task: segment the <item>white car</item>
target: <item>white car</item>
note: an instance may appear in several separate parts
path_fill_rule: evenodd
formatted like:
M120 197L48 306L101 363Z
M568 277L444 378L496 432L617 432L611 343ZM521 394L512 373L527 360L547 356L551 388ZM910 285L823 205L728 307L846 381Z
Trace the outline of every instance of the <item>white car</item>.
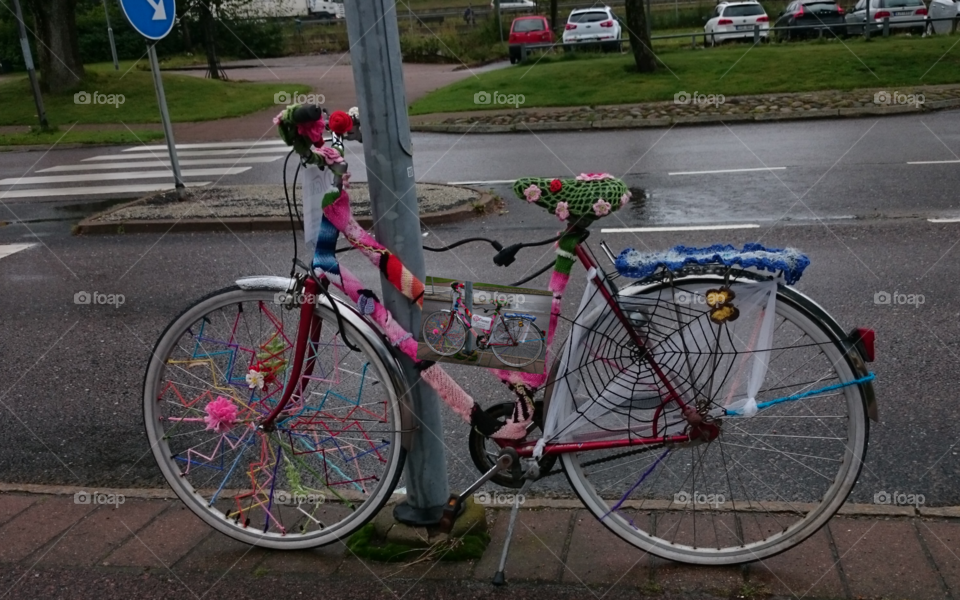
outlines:
M621 35L622 31L620 23L609 7L601 7L575 10L570 13L562 38L564 49L568 50L579 44L599 44L604 51L619 51L621 44Z
M928 9L928 21L925 28L925 35L938 34L949 34L953 25L951 19L956 19L960 18L960 0L931 0Z
M753 38L755 25L759 26L759 35L762 41L767 41L769 33L769 18L760 4L756 2L720 2L708 18L704 28L707 43L714 45L730 40L739 39L745 39L749 40Z
M345 11L343 3L339 2L324 0L307 0L307 11L309 15L332 19L341 19L345 18Z
M535 2L531 0L500 0L500 12L513 11L517 11L532 10L536 8ZM495 2L491 1L490 6L491 10L495 10Z

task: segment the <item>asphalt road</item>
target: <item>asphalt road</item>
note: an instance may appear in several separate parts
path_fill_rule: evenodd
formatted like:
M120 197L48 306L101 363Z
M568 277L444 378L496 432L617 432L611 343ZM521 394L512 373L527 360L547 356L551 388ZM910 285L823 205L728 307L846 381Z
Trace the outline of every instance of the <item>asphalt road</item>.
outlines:
M798 287L818 300L845 326L874 327L878 335L876 371L882 421L872 429L866 467L853 500L868 503L877 491L923 493L928 505L960 505L957 384L960 361L960 302L956 299L960 224L926 220L958 215L958 164L908 165L908 161L955 160L960 150L960 125L954 112L921 117L716 127L609 133L497 136L416 136L418 177L435 181L492 181L528 174L560 175L602 168L647 191L647 199L600 223L605 228L667 224L757 223L753 230L594 234L615 248L754 242L802 247L814 261ZM65 201L8 203L18 214L46 220L0 226L0 244L37 244L0 260L0 411L0 481L120 487L154 486L162 484L145 441L140 414L142 376L150 348L164 326L190 302L245 275L288 272L290 234L190 234L72 237L68 227L92 206L81 198ZM510 196L507 184L489 184L507 199L507 213L427 230L425 240L433 243L486 234L508 243L552 236L558 227L555 218ZM493 266L488 252L475 247L428 257L430 273L497 282L513 281L550 258L533 249L508 271ZM451 486L462 489L474 476L465 447L467 428L448 410L443 411ZM0 154L0 177L20 176L38 158L38 169L108 149ZM461 378L484 404L510 398L486 373L465 370ZM121 307L73 304L79 291L125 295ZM922 306L876 305L874 295L881 292L924 295ZM785 166L782 170L680 175L669 173ZM236 176L230 183L252 182L265 167ZM350 257L345 260L369 278L374 271ZM582 285L576 277L567 298L578 298ZM561 476L545 486L560 491L566 487Z

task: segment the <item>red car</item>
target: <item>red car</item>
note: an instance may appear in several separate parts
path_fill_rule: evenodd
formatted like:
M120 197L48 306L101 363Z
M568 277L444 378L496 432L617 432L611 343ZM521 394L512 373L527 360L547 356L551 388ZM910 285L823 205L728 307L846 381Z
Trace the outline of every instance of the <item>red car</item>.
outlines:
M512 23L508 42L509 46L509 53L511 64L519 62L521 58L521 46L528 44L554 43L553 33L550 29L546 18L542 16L522 16L514 19Z

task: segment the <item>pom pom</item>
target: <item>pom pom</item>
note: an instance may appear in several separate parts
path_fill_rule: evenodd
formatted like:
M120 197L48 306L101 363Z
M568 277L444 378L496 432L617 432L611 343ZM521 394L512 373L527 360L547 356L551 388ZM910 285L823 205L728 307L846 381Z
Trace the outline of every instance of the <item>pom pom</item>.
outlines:
M236 405L230 400L222 396L218 396L215 400L206 405L205 411L208 415L203 418L207 425L206 430L215 431L219 433L225 433L235 426L237 419L238 410Z
M560 179L554 179L550 182L549 189L551 193L555 194L561 191L562 187L562 183Z
M329 129L341 136L353 129L353 121L351 117L342 111L334 111L329 118Z

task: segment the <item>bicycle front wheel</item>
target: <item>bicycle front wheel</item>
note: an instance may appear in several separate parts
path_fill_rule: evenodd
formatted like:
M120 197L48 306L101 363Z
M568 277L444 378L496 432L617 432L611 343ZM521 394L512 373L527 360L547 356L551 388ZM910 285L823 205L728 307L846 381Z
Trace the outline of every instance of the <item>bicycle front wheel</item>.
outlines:
M190 510L219 531L244 543L280 549L300 549L331 543L350 535L374 516L387 501L400 476L405 456L401 443L400 390L389 352L364 322L345 314L343 331L339 331L335 314L328 306L316 306L317 319L305 357L305 376L271 431L259 430L258 425L275 407L291 374L300 310L283 307L274 291L258 291L229 287L200 300L171 323L156 344L145 378L143 399L145 424L152 451L165 479ZM346 340L360 351L351 350Z
M543 332L532 322L523 318L508 318L499 319L491 334L489 345L495 356L506 365L514 367L522 367L530 364L542 357L545 343Z
M722 417L716 423L720 433L710 441L639 446L565 454L561 460L572 487L590 511L611 531L635 546L666 559L705 565L735 564L763 559L795 546L822 527L842 505L855 484L865 457L868 429L864 392L854 381L859 377L833 328L819 318L820 310L802 295L780 286L777 293L773 343L768 353L769 364L756 402L783 399L750 417ZM665 376L700 405L721 406L725 399L711 394L727 381L743 376L736 362L722 352L721 333L706 348L690 344L697 339L709 339L718 329L710 324L705 293L723 283L722 278L705 275L676 278L671 284L626 288L617 300L641 331ZM608 310L597 316L585 341L590 359L577 367L579 378L589 389L628 390L625 373L641 373L616 414L624 423L646 408L654 415L645 436L680 434L686 424L678 418L670 431L664 430L664 412L656 413L662 394L642 367L622 367L640 363L649 355L637 351L624 326ZM813 393L794 401L791 397Z
M438 311L431 314L423 320L422 331L422 339L432 351L441 356L452 356L459 352L466 342L466 329L460 319L449 311Z

